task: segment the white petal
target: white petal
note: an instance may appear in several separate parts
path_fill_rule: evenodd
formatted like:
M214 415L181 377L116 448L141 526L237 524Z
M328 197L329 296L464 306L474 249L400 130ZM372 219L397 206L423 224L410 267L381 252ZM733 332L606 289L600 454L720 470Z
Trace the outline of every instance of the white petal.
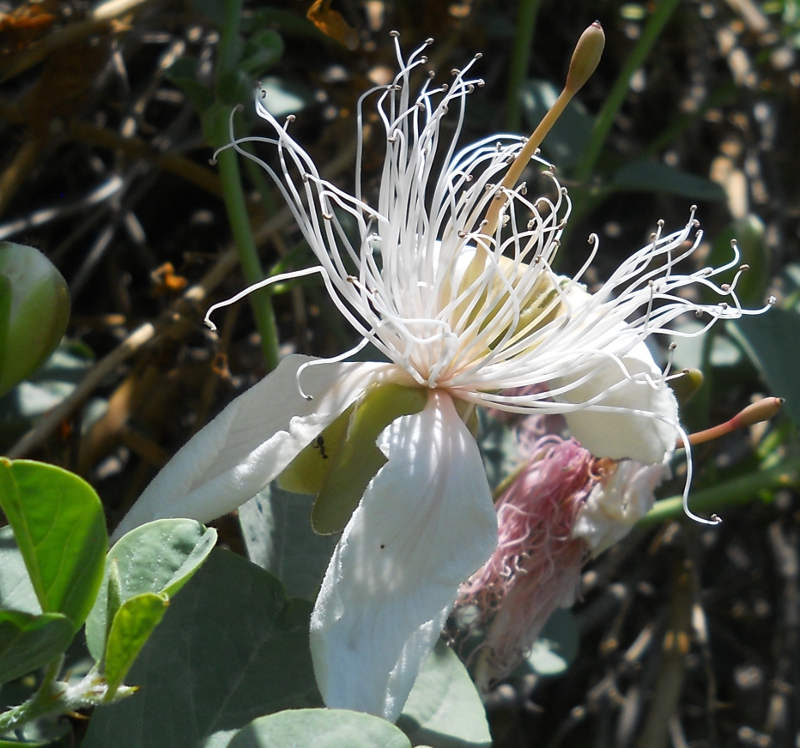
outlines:
M369 384L376 381L396 381L410 385L413 380L402 370L390 364L364 363L328 364L308 367L302 374L302 386L314 399L308 402L298 391L296 375L298 368L311 358L296 355L285 358L274 372L230 403L216 418L193 437L170 461L155 478L130 510L114 534L113 539L146 522L165 517L185 517L205 522L231 511L253 497L284 469L298 453L344 410L355 401Z
M630 530L652 507L655 501L654 492L664 477L668 477L670 472L667 464L646 465L630 460L626 460L619 463L611 477L596 484L579 514L572 531L572 537L584 539L595 556L622 539Z
M589 381L572 389L559 399L573 403L586 402L614 388L598 401L598 407L621 409L616 412L586 409L567 413L566 418L571 434L595 456L617 459L629 458L646 464L661 463L674 449L677 435L678 405L672 390L662 381L658 381L661 375L645 343L639 343L621 359L629 374L633 376L644 373L651 375L657 384L640 379L624 382L625 376L617 365L610 363ZM632 409L653 415L634 414Z
M475 441L459 417L449 395L433 389L422 412L397 419L384 430L376 443L389 460L369 485L340 540L327 571L311 620L311 648L318 685L328 707L361 710L396 721L420 670L433 647L457 595L459 584L484 563L497 545L496 517L483 465Z

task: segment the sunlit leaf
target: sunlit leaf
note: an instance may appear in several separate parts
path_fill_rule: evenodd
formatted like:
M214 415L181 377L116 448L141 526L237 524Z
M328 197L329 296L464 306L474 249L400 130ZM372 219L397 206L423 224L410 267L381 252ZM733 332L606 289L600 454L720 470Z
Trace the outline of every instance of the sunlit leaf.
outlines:
M491 745L491 738L482 702L473 682L464 666L453 651L440 639L419 675L397 724L409 736L414 746L424 743L435 748L468 748Z
M76 631L88 615L100 585L108 542L102 505L94 490L79 477L58 467L25 460L11 461L0 457L0 505L8 518L43 612L62 613L72 620Z
M86 622L86 639L89 650L97 662L103 659L107 627L109 598L108 593L108 580L112 565L116 564L120 587L119 592L120 604L138 595L152 593L170 598L175 595L197 570L214 547L217 536L216 531L193 520L183 519L164 519L143 525L126 534L111 549L106 560L105 571L97 600Z
M312 603L295 599L286 599L279 581L247 560L225 551L216 550L187 586L172 600L164 618L148 640L125 679L128 684L141 687L133 697L95 712L82 748L153 748L160 745L172 748L196 748L217 732L240 728L257 717L283 709L322 705L313 674L307 636Z
M241 730L229 743L229 748L288 748L304 746L317 748L411 748L408 738L395 726L383 719L362 713L336 709L304 709L286 711L273 715L256 719Z
M165 596L152 593L144 593L128 599L119 608L114 615L108 638L104 663L104 672L108 686L107 701L112 699L145 643L165 614L169 601Z
M70 312L69 292L65 280L44 254L35 248L8 242L0 242L0 336L0 395L4 394L42 365L58 345L66 330Z

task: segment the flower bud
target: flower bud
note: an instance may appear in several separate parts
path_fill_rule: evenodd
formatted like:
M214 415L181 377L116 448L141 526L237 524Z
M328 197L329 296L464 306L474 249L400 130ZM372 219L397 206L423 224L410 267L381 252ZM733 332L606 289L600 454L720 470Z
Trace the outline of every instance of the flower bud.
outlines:
M5 394L41 366L61 341L67 326L70 310L70 303L67 285L63 277L47 258L38 249L9 242L0 242L0 395Z
M572 95L581 89L597 68L604 48L605 38L600 22L595 21L583 32L576 45L569 68L565 89Z

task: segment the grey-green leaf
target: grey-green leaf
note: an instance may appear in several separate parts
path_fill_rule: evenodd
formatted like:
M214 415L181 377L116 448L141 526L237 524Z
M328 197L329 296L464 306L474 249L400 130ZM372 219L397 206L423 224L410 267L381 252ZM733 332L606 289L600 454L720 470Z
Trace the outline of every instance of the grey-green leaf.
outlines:
M377 717L353 711L333 709L304 709L286 711L254 720L237 734L229 744L229 748L409 748L411 744L403 733L391 723Z
M337 536L322 536L313 532L309 520L314 497L283 491L274 483L241 507L239 511L239 519L250 559L280 579L288 596L314 600L337 541Z
M314 678L308 643L308 631L311 603L285 597L279 581L247 560L225 551L216 550L180 595L174 597L162 621L150 637L127 676L126 683L141 687L137 695L95 712L82 748L196 748L214 733L243 727L256 717L284 709L322 705Z
M487 747L491 745L491 737L481 699L466 669L452 650L441 639L437 644L417 680L397 724L409 737L414 745L426 744L435 748L468 748Z
M89 651L98 662L103 658L107 628L108 586L109 569L112 563L116 563L120 581L119 604L137 595L148 593L163 595L168 599L175 595L197 570L214 547L217 535L215 530L208 528L193 520L185 519L162 519L136 528L121 538L108 553L103 581L95 603L86 622L86 637Z

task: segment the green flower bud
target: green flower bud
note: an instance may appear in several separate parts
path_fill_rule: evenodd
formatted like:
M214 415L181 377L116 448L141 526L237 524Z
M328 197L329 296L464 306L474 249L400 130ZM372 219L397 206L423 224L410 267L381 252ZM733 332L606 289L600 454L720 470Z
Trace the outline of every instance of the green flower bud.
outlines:
M571 94L576 93L586 82L594 72L598 65L604 48L605 38L600 22L595 21L584 31L575 48L568 73L565 89Z
M63 277L47 258L38 249L9 242L0 242L0 395L5 394L41 366L61 341L67 326L70 310L70 303L67 285Z

